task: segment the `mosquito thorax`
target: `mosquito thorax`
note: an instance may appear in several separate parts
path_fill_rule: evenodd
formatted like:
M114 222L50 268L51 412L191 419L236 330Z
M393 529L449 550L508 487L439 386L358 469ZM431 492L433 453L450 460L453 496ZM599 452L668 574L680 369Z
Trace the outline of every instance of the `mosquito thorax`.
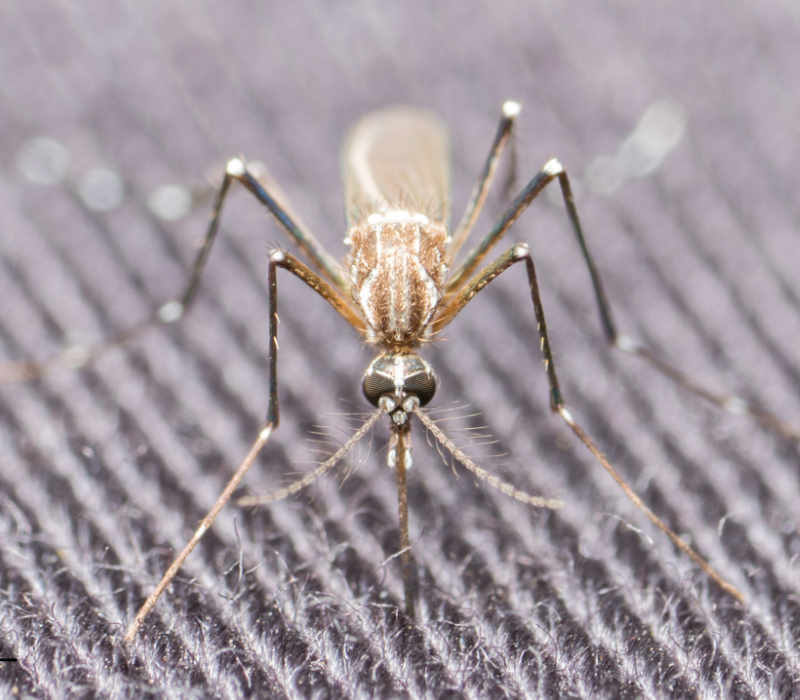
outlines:
M378 356L370 364L363 375L362 388L365 396L374 406L379 406L392 416L392 420L399 425L405 423L408 414L417 407L426 405L434 396L436 388L436 376L428 363L415 353L386 353Z

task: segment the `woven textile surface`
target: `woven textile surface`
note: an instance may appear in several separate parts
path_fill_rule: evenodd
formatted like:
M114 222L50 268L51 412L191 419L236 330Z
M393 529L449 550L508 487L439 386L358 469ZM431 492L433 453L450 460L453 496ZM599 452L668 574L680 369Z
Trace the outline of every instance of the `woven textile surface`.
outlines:
M720 409L605 341L587 273L555 183L522 215L490 258L519 242L529 243L537 268L557 370L569 409L645 502L744 594L744 605L725 593L646 519L551 409L525 270L512 268L482 292L423 354L440 376L430 412L445 432L480 465L528 492L566 502L557 513L526 507L473 478L416 423L409 491L411 534L419 580L418 620L403 616L395 479L385 460L388 426L381 421L336 470L290 499L259 509L228 504L129 646L122 643L125 627L242 459L264 419L268 396L266 275L268 250L292 245L273 218L248 193L233 188L194 308L180 323L154 328L75 372L60 366L37 380L0 383L0 657L0 695L99 697L699 697L788 698L800 693L800 602L797 595L800 509L799 442L747 416ZM452 2L7 3L0 10L0 363L48 357L68 344L95 342L137 323L181 288L204 232L226 159L238 155L263 162L294 211L337 257L346 251L339 149L351 123L374 108L406 103L436 111L451 129L453 220L459 218L488 151L504 99L521 102L512 157L505 157L473 239L488 231L513 196L550 157L559 157L573 180L579 212L619 327L710 390L763 406L800 431L800 297L796 171L800 158L800 22L795 2L659 3ZM349 437L369 410L359 384L373 353L323 299L286 274L278 279L280 425L239 492L266 493L311 470Z

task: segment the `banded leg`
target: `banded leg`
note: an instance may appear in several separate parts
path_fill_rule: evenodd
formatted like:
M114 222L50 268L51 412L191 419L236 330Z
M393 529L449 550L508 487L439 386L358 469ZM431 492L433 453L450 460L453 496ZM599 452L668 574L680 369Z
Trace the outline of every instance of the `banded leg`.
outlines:
M445 309L453 307L460 289L469 283L470 277L489 251L494 246L539 193L553 180L558 180L569 219L589 273L602 326L608 343L621 351L639 356L660 372L681 386L711 403L731 413L749 415L765 428L791 440L800 440L800 430L786 423L775 414L738 396L712 391L702 385L673 365L660 358L658 354L643 344L628 336L618 332L595 262L589 250L576 208L570 183L566 172L558 159L551 159L520 193L508 208L496 225L470 253L464 263L453 273L448 281L446 292L450 301L445 304Z
M630 487L585 431L576 421L567 407L560 389L549 341L544 313L533 260L526 244L519 244L513 247L471 281L439 314L445 323L452 319L470 300L493 280L517 262L525 261L531 297L537 322L541 350L550 388L550 409L558 414L620 487L628 498L647 516L649 520L667 535L677 547L693 560L702 570L726 592L739 601L744 602L742 593L724 578L689 545L685 542L660 518L652 511Z
M270 395L267 421L277 427L279 420L279 414L277 392L277 356L278 352L277 329L278 325L277 304L277 269L282 268L290 272L327 301L351 325L363 336L366 330L364 322L339 293L321 277L297 258L286 251L276 249L270 252L268 274L269 316L269 331Z
M460 222L453 233L448 250L449 260L453 259L466 241L479 215L494 179L501 155L512 135L515 120L521 109L520 103L508 99L502 106L501 116L494 139L480 175L474 187L468 204Z
M181 293L175 298L162 304L146 319L98 343L88 346L71 346L42 361L30 361L0 365L0 383L26 380L41 376L52 368L59 365L75 369L80 368L109 350L133 339L152 326L173 323L181 319L194 301L202 274L218 232L221 212L231 184L235 180L239 182L249 191L272 213L279 223L307 255L315 267L331 281L340 295L347 297L347 282L341 266L324 249L314 236L297 223L280 203L264 188L256 177L249 172L241 159L235 158L228 162L223 181L215 196L212 214L202 243L192 264L188 279Z
M129 643L134 639L141 624L190 554L205 534L253 464L279 422L277 363L278 348L277 281L277 269L281 267L292 273L325 299L351 323L356 318L354 313L333 288L318 275L292 255L280 250L274 250L270 255L268 278L269 318L269 403L266 422L260 430L247 455L237 468L215 503L203 519L193 535L171 564L156 587L139 610L128 628L124 640ZM330 458L309 475L288 486L273 493L265 502L279 500L299 491L334 466L382 415L384 410L377 410L348 442Z

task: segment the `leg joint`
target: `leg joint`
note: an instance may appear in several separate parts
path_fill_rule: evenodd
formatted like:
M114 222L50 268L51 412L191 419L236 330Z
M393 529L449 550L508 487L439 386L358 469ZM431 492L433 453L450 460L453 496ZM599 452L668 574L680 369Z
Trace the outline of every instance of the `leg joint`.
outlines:
M271 263L279 264L285 262L286 258L286 254L285 251L279 248L275 248L269 251L269 259Z
M528 243L519 243L512 247L511 253L512 259L516 261L521 260L525 258L530 257L530 251Z
M246 167L243 158L235 157L229 160L226 165L226 175L237 178L243 176L246 171Z
M544 173L550 176L555 177L565 172L563 166L557 158L552 158L546 162L542 169Z

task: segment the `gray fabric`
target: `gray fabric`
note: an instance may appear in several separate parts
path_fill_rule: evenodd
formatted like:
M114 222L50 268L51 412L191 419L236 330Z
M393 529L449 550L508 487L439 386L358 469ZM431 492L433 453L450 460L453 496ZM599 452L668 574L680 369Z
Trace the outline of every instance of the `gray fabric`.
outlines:
M563 391L574 414L641 496L743 592L748 602L740 607L655 530L548 408L548 394L523 270L513 270L490 286L426 353L442 380L432 411L450 435L481 464L526 490L567 501L558 514L532 510L479 483L445 460L417 428L409 496L412 533L421 579L420 623L402 625L394 477L385 465L385 425L333 474L287 502L258 510L228 506L156 608L131 650L120 643L125 626L248 448L267 407L265 256L270 245L289 245L274 221L247 194L232 195L196 308L178 327L156 330L79 372L55 371L42 380L0 386L0 654L20 659L0 666L0 695L294 697L791 697L798 680L800 625L797 590L798 444L704 403L640 362L606 347L586 274L556 191L535 201L497 251L524 240L535 254ZM46 357L67 341L98 339L135 322L178 290L210 212L208 197L177 223L162 221L147 206L148 195L165 183L204 184L232 154L264 161L297 212L337 256L343 253L344 222L338 152L348 125L371 109L396 102L424 106L442 114L452 131L454 211L460 214L487 151L503 99L520 99L516 188L556 155L575 179L579 209L621 330L645 341L704 385L762 403L800 428L797 197L800 40L795 2L779 3L440 3L13 3L0 10L1 99L0 358ZM346 439L367 408L358 384L372 355L330 307L286 276L279 280L281 425L246 485L258 493L284 483ZM685 125L673 150L649 172L614 182L632 152L629 137L651 106ZM67 178L53 185L35 185L18 165L21 152L39 135L57 140L71 155ZM124 178L123 200L108 213L92 210L80 194L90 171L101 166ZM477 229L486 231L505 201L498 187Z

